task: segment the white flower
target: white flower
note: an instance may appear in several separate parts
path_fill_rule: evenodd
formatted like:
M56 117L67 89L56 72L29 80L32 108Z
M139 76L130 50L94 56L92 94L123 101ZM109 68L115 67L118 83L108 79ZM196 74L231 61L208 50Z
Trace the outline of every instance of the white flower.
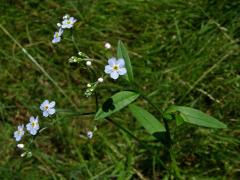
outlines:
M111 44L107 42L107 44L106 42L104 46L106 49L110 49L111 48Z
M60 27L59 31L54 33L54 40L53 38L52 43L57 43L61 41L61 36L63 32L63 31Z
M87 137L90 139L92 139L93 135L93 132L92 131L88 131L87 133Z
M55 112L56 111L54 107L55 107L55 101L50 102L47 100L46 100L40 105L40 109L43 111L43 115L44 117L48 117L49 115L53 115Z
M99 79L98 77L98 82L101 83L105 80L104 79L100 77Z
M62 27L63 29L68 28L72 28L74 23L77 21L74 17L68 17L64 18L64 20L62 22Z
M116 80L119 76L119 75L123 75L127 73L125 72L127 72L125 67L124 66L125 64L124 59L120 58L121 59L115 60L117 59L113 57L109 59L108 62L109 65L106 65L105 68L105 73L110 74L110 76L111 78Z
M31 116L30 118L30 122L26 125L26 129L28 130L30 134L35 135L37 134L37 132L39 129L38 117L35 118Z
M57 23L57 26L60 27L62 26L61 23Z
M16 141L20 141L22 137L24 134L24 125L20 125L19 127L18 125L18 130L14 132L14 137Z
M91 61L87 61L86 64L87 66L91 66L92 62L91 64Z
M19 149L23 149L24 148L24 144L17 144L17 146Z

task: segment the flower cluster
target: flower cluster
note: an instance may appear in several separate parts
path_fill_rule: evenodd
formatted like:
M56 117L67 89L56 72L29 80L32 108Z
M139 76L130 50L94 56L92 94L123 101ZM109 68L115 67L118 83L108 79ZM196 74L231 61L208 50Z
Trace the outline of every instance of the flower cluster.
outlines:
M125 66L125 62L124 59L121 58L117 60L115 57L113 57L108 60L108 65L105 66L105 70L103 71L107 74L110 74L110 77L115 80L119 78L120 75L125 75L127 72L126 68L123 66ZM84 95L88 97L91 96L94 91L99 83L101 83L105 80L103 79L105 78L101 77L95 82L93 83L88 83L87 85L87 89Z
M24 127L28 132L28 133L34 136L38 133L39 129L40 129L39 120L38 116L35 117L31 116L28 123L25 125L27 126L23 125L24 124L18 126L17 131L14 132L14 137L17 142L21 141L25 133ZM47 100L45 100L40 106L40 110L42 111L42 115L45 117L47 117L54 114L55 112L55 103L54 101L50 102ZM23 149L24 148L24 144L17 144L17 146L19 149ZM27 152L27 151L21 155L22 157L26 155L29 156L31 155L31 152Z
M104 71L105 73L110 75L111 78L115 80L119 78L119 76L125 75L127 72L126 68L125 67L125 62L123 58L115 59L117 58L113 57L108 59L108 63L105 67ZM79 51L78 56L79 57L73 56L68 60L70 63L77 63L86 62L87 67L88 66L92 66L92 61L94 61L95 60L90 58L84 53ZM104 81L104 77L99 77L96 82L90 83L87 84L87 88L85 92L85 96L88 97L92 95L98 84L103 82ZM111 48L111 44L107 42L104 46L107 50Z
M61 36L63 33L64 29L68 29L72 28L74 24L77 20L73 17L68 16L70 15L65 15L64 17L63 15L63 19L62 23L57 23L57 25L59 28L59 30L58 31L54 33L54 37L52 41L52 43L57 43L61 41Z
M69 61L68 59L69 63L80 63L84 61L84 63L85 61L87 66L91 66L91 60L93 60L89 58L86 54L82 52L78 52L78 57L74 56L73 55L70 59L69 57Z

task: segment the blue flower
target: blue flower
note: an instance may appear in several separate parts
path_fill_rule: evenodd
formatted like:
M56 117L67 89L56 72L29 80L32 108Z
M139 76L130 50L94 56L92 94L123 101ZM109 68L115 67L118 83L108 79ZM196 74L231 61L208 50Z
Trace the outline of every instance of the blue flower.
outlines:
M117 78L118 80L119 75L123 75L127 73L125 72L127 72L125 67L124 66L125 64L124 59L121 58L117 60L115 59L117 58L113 57L109 59L108 62L109 65L106 65L105 68L105 73L110 74L110 76L111 78L116 80Z
M48 117L49 115L53 115L55 112L56 111L54 107L55 107L55 101L50 102L47 100L45 100L40 106L41 111L42 109L43 115L44 117Z
M19 127L18 125L18 130L14 132L14 137L16 141L20 141L22 137L24 134L24 125L20 125Z
M60 26L64 29L68 28L72 28L75 22L77 21L74 17L64 16L63 20L64 19L62 22L62 26Z
M61 41L61 36L63 32L63 31L60 27L59 31L54 33L54 40L53 38L52 43L57 43Z
M40 126L39 128L38 117L34 118L35 117L30 117L30 122L26 125L26 129L28 130L30 134L35 135L36 135L38 130L39 130Z

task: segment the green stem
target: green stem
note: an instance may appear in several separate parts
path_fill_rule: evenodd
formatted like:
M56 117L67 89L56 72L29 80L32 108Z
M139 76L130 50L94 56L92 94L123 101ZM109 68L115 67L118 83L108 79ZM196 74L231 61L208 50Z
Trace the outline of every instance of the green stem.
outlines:
M167 120L163 117L163 113L160 108L151 101L145 94L138 90L138 91L143 99L144 99L157 111L159 116L163 121L166 130L166 134L167 144L165 144L166 149L168 152L170 157L171 163L171 170L177 179L182 179L180 173L179 168L178 168L176 159L172 149L172 143L171 134ZM139 89L141 88L136 88ZM137 86L136 84L135 86Z
M172 146L170 150L169 150L171 161L171 168L173 171L173 173L177 179L182 179L181 174L180 176L180 171L178 166L177 163L175 156L175 153L173 151Z

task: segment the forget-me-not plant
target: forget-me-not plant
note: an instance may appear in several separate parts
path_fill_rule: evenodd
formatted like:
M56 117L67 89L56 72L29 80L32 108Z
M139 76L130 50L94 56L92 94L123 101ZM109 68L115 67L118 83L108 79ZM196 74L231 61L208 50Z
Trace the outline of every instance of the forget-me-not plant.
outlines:
M39 128L38 117L34 118L32 115L30 118L30 122L26 125L26 129L28 130L30 134L35 135L36 135L38 130L39 130L40 126Z
M123 75L127 73L127 71L125 67L124 68L125 64L124 59L121 58L117 60L115 59L117 58L113 57L108 60L108 65L105 66L105 73L110 74L110 77L115 80L118 79L119 75Z
M54 106L55 108L55 101L53 101L49 102L49 100L45 100L40 106L40 108L42 111L44 117L47 117L54 114L56 110L55 110Z
M22 137L24 134L24 125L20 125L19 127L18 125L18 130L14 132L14 137L16 141L20 141Z

